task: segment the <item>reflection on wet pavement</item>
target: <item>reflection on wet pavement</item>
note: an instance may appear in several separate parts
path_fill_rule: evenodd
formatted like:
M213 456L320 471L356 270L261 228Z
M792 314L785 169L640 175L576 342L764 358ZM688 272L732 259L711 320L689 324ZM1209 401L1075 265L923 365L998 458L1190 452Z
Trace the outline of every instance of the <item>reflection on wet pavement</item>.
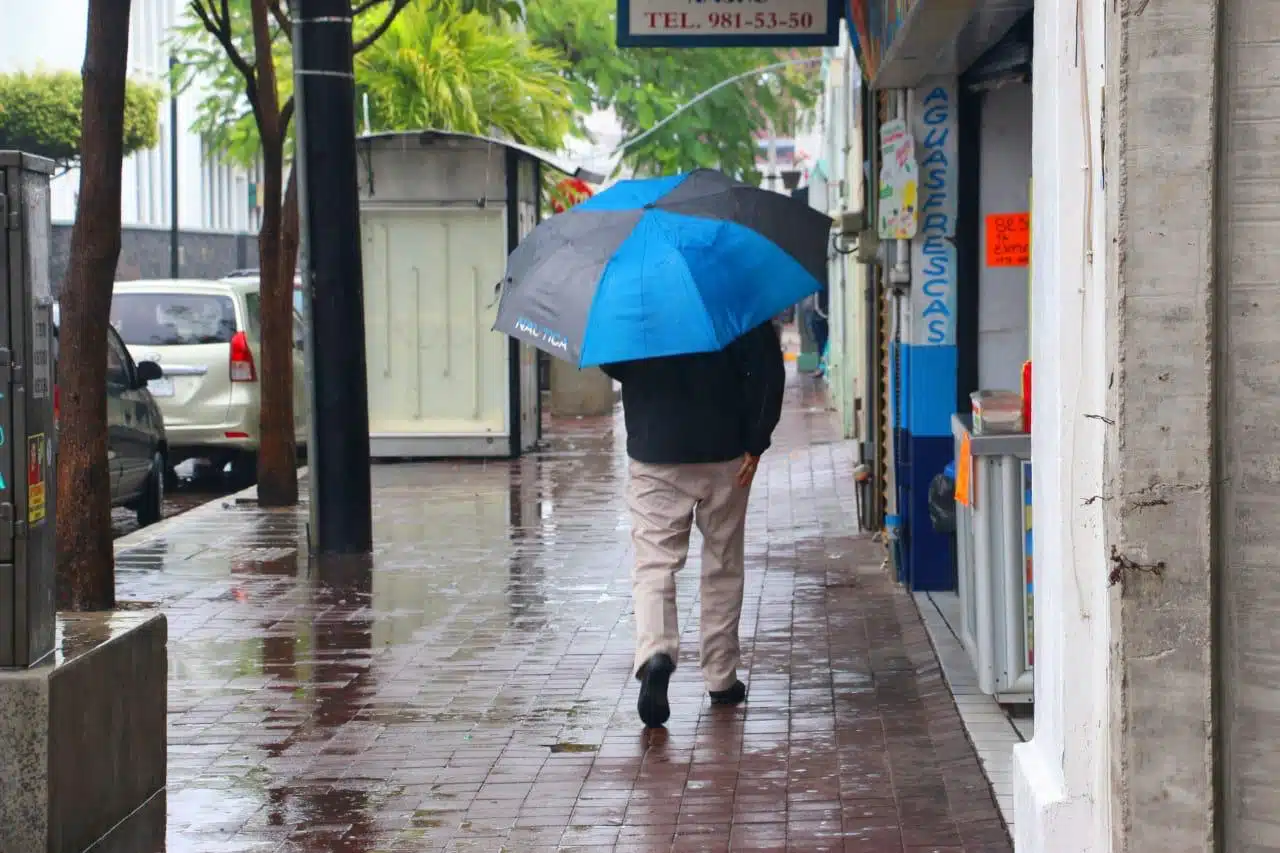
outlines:
M230 476L217 471L211 471L195 464L194 460L188 460L176 466L177 481L167 488L162 514L162 518L171 518L236 490ZM135 510L125 507L115 507L112 511L112 524L113 538L119 538L139 529Z
M750 510L747 591L741 631L752 696L744 708L711 710L696 670L697 546L679 584L685 663L672 682L673 717L668 729L645 734L635 718L622 430L619 418L550 423L547 451L518 461L381 465L374 467L377 550L367 562L309 563L305 551L305 511L269 511L229 502L195 510L117 554L121 598L162 603L170 630L168 852L245 853L252 851L675 851L786 850L796 851L1009 850L1008 839L911 602L883 576L880 547L854 533L853 444L837 440L821 397L796 379L777 443L760 472Z

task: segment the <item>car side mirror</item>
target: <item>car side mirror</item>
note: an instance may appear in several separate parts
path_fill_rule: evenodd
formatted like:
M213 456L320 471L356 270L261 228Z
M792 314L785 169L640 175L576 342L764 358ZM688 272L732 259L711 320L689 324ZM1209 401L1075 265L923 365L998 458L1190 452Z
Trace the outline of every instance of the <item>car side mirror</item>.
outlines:
M159 379L163 377L163 371L160 365L153 361L141 361L136 364L135 369L135 375L140 387L144 387L150 381Z

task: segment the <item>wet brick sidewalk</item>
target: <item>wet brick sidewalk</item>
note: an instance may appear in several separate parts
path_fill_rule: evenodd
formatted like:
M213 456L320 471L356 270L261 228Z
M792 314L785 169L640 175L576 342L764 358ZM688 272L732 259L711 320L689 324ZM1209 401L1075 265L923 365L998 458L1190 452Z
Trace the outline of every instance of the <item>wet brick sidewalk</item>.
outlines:
M635 716L622 435L614 418L557 422L548 429L548 450L519 462L391 465L375 467L377 551L371 565L307 566L303 514L227 503L199 509L124 542L118 555L121 598L162 603L170 619L168 853L464 851L871 851L1009 851L1009 841L911 601L883 574L881 547L854 533L853 444L836 440L821 396L794 379L776 448L765 456L750 509L743 643L752 694L743 708L711 710L696 669L697 542L680 586L685 654L673 682L670 728L645 735Z

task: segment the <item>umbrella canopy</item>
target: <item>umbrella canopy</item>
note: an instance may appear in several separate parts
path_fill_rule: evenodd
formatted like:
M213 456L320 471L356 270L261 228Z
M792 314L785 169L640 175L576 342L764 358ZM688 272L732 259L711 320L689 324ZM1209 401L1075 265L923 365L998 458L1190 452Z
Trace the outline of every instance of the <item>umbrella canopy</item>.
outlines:
M685 175L620 182L597 196L541 223L510 255L495 329L583 367L648 358L715 351L822 287L826 277L830 218L789 197L745 184L714 170L699 170Z

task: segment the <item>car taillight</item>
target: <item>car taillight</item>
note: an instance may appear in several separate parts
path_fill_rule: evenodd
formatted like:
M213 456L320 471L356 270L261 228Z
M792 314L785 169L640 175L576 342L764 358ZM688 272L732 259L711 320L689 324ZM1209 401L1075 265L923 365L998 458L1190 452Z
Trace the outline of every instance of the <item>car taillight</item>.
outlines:
M241 331L235 333L230 342L230 377L232 382L251 382L256 381L256 372L253 357L245 333Z

